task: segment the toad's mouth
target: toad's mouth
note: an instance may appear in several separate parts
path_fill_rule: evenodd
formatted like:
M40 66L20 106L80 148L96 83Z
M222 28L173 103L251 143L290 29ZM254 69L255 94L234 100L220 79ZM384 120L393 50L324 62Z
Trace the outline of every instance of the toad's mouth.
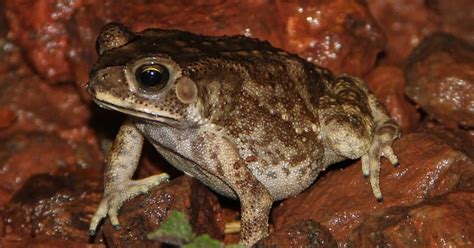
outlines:
M143 119L149 121L161 123L176 123L179 121L178 120L168 117L160 115L150 113L143 111L128 108L114 104L95 98L93 98L93 101L102 108L120 112L125 114Z

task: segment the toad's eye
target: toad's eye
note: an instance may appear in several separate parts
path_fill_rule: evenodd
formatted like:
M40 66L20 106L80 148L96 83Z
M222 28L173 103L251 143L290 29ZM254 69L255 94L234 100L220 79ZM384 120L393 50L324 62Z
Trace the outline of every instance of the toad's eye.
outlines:
M157 64L153 64L149 65L142 65L136 70L135 75L137 81L141 87L147 90L158 90L164 87L167 83L170 77L169 72L165 66Z

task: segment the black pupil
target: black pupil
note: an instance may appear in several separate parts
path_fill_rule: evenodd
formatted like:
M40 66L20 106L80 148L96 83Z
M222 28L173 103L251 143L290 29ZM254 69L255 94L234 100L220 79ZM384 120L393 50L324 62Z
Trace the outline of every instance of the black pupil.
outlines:
M163 66L159 65L146 65L141 67L137 70L136 77L140 84L146 87L151 88L160 88L164 86L168 80L169 78L169 73L167 69Z

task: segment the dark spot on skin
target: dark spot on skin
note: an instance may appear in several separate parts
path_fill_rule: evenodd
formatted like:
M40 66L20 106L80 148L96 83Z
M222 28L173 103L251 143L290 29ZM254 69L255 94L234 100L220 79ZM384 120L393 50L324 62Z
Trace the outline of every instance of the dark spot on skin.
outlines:
M238 170L242 168L244 165L245 167L245 162L241 160L236 161L233 165L233 168L236 170Z
M274 179L277 179L277 175L276 172L269 172L268 174L267 172L267 177Z
M282 168L282 171L288 176L289 176L291 171L287 168Z
M256 157L254 156L249 156L245 158L245 162L249 163L252 162L256 161Z
M305 167L304 167L299 170L299 171L301 175L306 175L307 168Z

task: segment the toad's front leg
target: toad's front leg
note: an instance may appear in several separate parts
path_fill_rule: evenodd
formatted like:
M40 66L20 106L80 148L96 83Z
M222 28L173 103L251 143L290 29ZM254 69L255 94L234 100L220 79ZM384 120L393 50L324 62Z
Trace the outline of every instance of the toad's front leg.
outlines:
M132 122L127 121L121 127L108 156L107 165L104 178L104 193L101 201L91 221L89 229L90 234L94 235L100 220L108 215L113 226L119 229L119 222L117 217L118 211L124 202L141 193L145 193L151 188L168 179L168 175L164 173L139 180L133 180L131 179L137 167L141 153L144 139L143 136Z
M362 81L356 78L348 76L341 76L336 79L330 87L330 94L321 98L320 115L323 136L332 149L341 157L353 159L362 158L362 170L364 175L369 177L373 193L377 200L381 201L383 199L379 183L380 161L381 156L387 157L392 164L398 165L398 160L392 149L392 143L399 135L399 130L397 124L392 120L387 112L380 102L372 95Z

